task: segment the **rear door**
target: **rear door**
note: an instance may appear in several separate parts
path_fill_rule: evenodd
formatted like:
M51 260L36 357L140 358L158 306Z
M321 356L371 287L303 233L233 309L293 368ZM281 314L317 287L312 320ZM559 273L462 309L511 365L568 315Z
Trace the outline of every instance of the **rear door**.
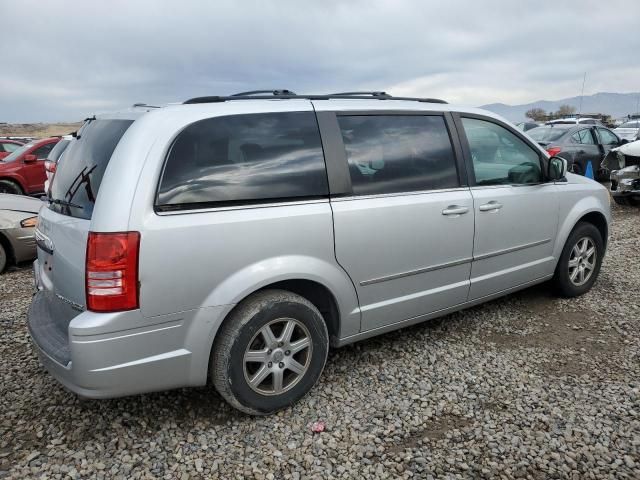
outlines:
M571 135L571 141L573 145L574 154L575 154L573 163L571 166L571 172L584 176L587 171L590 161L591 167L594 171L598 168L601 161L601 151L597 144L593 127L587 127L579 130Z
M517 131L494 119L480 116L455 114L457 119L468 164L468 173L475 212L475 229L469 300L473 300L499 293L516 286L523 285L552 274L555 267L553 248L557 229L559 204L556 184L544 182L542 153Z
M367 331L447 308L465 302L468 294L473 232L472 200L463 172L459 172L453 140L449 130L452 125L443 114L407 112L355 112L343 111L331 120L329 111L318 113L323 136L330 130L335 130L336 157L327 161L341 161L348 184L345 195L331 198L334 220L336 258L355 284L361 309L361 331Z
M64 314L59 317L69 320L85 307L84 275L86 243L93 210L104 172L115 148L133 120L94 120L84 127L80 136L67 151L56 173L56 180L51 186L50 192L52 203L41 210L36 237L38 248L38 270L36 274L41 288L46 294L51 307L61 310Z

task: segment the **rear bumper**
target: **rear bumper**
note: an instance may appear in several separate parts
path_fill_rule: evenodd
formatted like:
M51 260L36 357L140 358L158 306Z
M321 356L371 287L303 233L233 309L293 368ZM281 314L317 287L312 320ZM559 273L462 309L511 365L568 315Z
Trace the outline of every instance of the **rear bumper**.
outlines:
M110 398L188 386L202 385L206 383L210 349L213 338L200 331L199 324L212 324L201 320L202 310L206 310L215 317L219 312L215 309L203 309L155 318L155 324L130 329L113 331L113 324L139 325L143 319L139 311L119 312L111 314L100 314L85 311L74 317L65 332L56 322L48 295L39 290L35 295L28 313L29 330L41 362L48 372L69 390L85 398Z

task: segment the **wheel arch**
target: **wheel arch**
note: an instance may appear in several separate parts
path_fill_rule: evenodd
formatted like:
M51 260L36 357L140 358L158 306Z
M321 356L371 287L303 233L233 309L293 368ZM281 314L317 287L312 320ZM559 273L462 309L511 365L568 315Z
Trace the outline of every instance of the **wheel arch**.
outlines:
M15 263L15 253L12 245L8 238L0 231L0 244L5 250L7 257L7 266L11 265Z
M569 236L578 223L585 222L593 224L601 233L605 248L607 247L609 230L609 224L608 217L599 205L592 199L586 198L585 201L589 203L578 202L565 217L564 221L559 225L557 238L553 254L557 262L558 261L567 240Z
M23 194L27 194L27 190L24 183L22 178L18 176L9 175L3 174L4 175L0 175L0 181L9 181L18 185L18 186L22 191Z

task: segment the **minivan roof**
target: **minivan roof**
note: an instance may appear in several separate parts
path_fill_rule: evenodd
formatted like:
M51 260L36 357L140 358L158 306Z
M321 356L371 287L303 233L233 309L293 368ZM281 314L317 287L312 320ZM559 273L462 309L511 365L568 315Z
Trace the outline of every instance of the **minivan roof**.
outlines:
M247 98L240 102L223 101L182 103L172 103L160 106L152 106L144 104L136 104L124 110L96 114L93 118L98 119L119 119L136 120L148 114L160 113L167 114L180 111L207 110L213 113L220 110L228 112L237 108L230 108L232 104L238 105L237 110L244 112L251 110L268 112L274 104L293 103L313 104L316 110L320 111L335 110L341 111L360 110L384 111L388 110L454 112L478 114L506 121L503 117L490 111L477 108L427 101L403 97L393 97L393 101L382 100L377 98L365 97L352 97L336 96L329 98L320 98L324 96L291 96L285 97L271 96L267 98Z

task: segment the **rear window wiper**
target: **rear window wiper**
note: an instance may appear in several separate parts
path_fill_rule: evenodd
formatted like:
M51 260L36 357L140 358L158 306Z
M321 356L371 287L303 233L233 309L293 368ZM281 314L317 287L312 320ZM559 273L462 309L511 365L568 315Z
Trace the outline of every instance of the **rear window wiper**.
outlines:
M58 199L49 199L49 202L52 204L60 205L64 206L77 208L80 209L84 209L84 207L80 205L64 200Z

